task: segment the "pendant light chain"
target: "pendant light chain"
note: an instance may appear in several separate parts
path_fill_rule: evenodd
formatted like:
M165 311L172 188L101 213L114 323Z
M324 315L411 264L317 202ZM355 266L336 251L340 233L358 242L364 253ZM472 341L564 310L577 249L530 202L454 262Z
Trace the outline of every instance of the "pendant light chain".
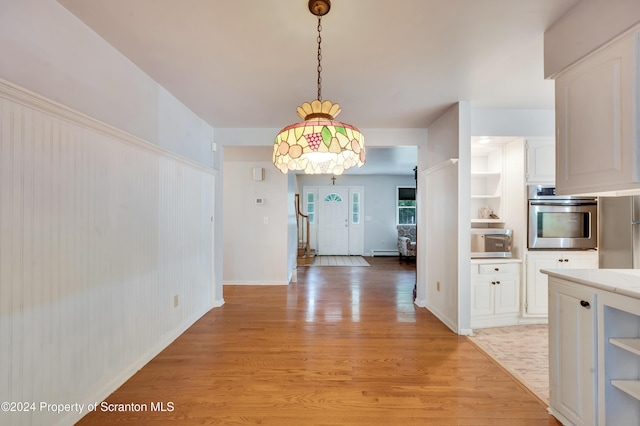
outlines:
M366 152L363 136L357 128L349 124L335 121L335 117L341 112L339 104L326 100L322 101L322 51L321 47L322 39L321 34L322 28L321 17L327 14L331 7L331 0L307 0L307 6L312 15L317 16L317 98L309 102L305 102L296 109L297 114L303 121L287 126L280 131L274 140L273 159L274 166L284 174L295 170L302 171L306 174L332 174L332 184L336 185L336 176L340 175L347 169L364 166L366 159Z
M321 51L321 40L322 42L321 33L322 28L321 23L321 16L318 16L318 26L317 24L318 35L317 40L318 44L317 61L318 59L317 72L317 87L318 89L317 98L320 102L322 100L321 93L321 84L322 80L321 75L322 68L321 63L322 56Z

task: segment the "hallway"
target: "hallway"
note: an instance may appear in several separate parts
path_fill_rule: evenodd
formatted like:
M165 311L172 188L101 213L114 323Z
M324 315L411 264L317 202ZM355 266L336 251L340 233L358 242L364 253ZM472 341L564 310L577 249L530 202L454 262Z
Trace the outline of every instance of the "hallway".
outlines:
M299 267L298 282L287 286L225 286L224 291L225 305L208 313L119 389L102 405L117 411L107 412L101 408L82 419L80 425L135 424L190 424L335 425L559 425L546 411L543 404L466 338L453 333L425 309L415 307L412 300L416 265L398 262L397 258L366 258L372 267ZM165 411L156 411L161 403Z

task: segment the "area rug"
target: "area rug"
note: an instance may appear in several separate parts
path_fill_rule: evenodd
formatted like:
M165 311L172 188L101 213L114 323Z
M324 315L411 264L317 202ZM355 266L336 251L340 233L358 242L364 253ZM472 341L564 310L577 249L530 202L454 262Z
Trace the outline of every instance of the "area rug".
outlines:
M316 256L311 266L370 266L368 262L361 256Z
M549 370L548 347L548 327L545 323L541 325L526 325L480 329L474 329L474 336L469 337L473 343L495 360L525 386L543 401L548 404L549 398Z

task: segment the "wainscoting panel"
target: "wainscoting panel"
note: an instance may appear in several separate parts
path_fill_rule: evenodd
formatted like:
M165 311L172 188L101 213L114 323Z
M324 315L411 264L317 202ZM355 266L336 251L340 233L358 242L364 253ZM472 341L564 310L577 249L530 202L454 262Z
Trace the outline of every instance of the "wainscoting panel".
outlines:
M421 172L426 175L425 181L426 193L430 196L428 205L432 208L427 209L425 225L426 231L429 236L424 243L418 243L421 248L424 244L424 250L418 250L418 262L430 265L426 270L426 285L426 301L419 301L443 322L455 332L459 330L458 317L458 291L459 287L458 266L458 237L450 231L457 229L458 215L453 213L458 211L458 193L455 189L458 181L458 165L457 161L448 160ZM438 281L440 285L439 290L437 285Z
M0 401L63 403L88 403L102 400L211 308L213 290L212 253L214 172L31 93L1 83L0 98ZM33 412L0 412L0 425L71 424L87 412L57 414L37 406Z

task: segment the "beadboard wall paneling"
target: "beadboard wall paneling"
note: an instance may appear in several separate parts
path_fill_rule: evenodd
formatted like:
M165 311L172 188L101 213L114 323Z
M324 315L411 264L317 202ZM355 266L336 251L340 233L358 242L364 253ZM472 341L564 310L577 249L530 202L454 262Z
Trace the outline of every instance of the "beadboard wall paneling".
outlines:
M0 401L66 403L88 403L102 400L212 307L214 278L212 260L214 172L133 137L27 93L21 103L19 89L4 93L0 87L0 282ZM16 425L39 424L71 424L82 416L78 413L58 414L39 409L28 413L0 413L0 424Z
M423 241L424 250L418 250L419 261L430 264L426 271L426 295L425 306L445 324L456 332L458 328L458 247L458 241L452 231L457 225L458 219L456 215L451 213L458 211L457 191L450 188L458 182L458 173L459 165L457 161L447 161L426 170L426 191L430 196L427 209L425 223L426 231L430 237ZM437 285L438 281L441 284L439 290Z

